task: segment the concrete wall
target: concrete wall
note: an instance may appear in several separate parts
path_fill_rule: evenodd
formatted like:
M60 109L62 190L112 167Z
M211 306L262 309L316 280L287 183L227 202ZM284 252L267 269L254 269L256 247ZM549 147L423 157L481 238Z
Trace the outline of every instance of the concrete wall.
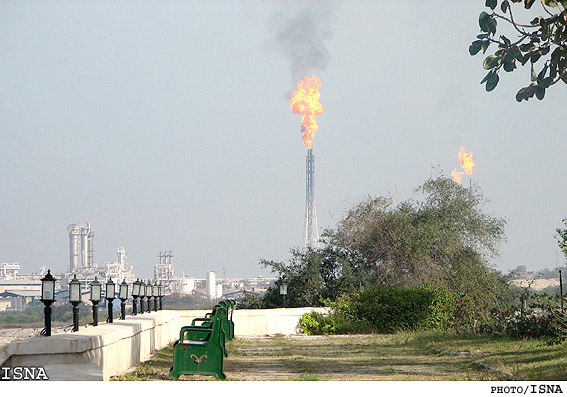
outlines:
M125 320L116 320L111 324L103 323L96 327L80 328L79 332L55 334L49 337L39 337L11 343L0 350L0 363L2 367L31 366L43 366L50 380L109 380L111 376L120 374L150 358L152 354L178 338L180 328L191 323L194 317L203 317L207 310L172 311L164 310L135 316L127 316ZM233 311L233 320L235 324L235 336L249 336L282 334L286 335L299 333L297 327L299 319L303 314L314 310L326 311L322 308L289 308L265 310L257 309Z

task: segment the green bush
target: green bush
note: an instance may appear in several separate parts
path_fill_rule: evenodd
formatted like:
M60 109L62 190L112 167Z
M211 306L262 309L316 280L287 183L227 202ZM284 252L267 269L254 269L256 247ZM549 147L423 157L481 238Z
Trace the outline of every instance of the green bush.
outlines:
M333 314L323 314L315 312L310 312L303 315L299 322L304 332L309 335L313 335L336 334L341 335L348 334L373 333L375 330L370 324L362 322L349 320Z
M403 329L445 329L451 324L452 314L457 303L457 299L453 294L442 289L436 289L428 287L406 288L387 287L385 288L369 288L351 296L347 304L342 304L340 311L348 313L348 317L370 323L380 332L393 332Z
M330 315L323 315L315 313L304 315L300 322L305 332L312 334L322 334L367 333L371 332L390 333L402 330L425 329L434 329L445 330L453 324L453 314L459 302L453 294L442 289L436 289L428 287L412 288L407 288L385 287L387 288L369 288L348 296L344 296L333 302L327 300L324 303L332 308Z

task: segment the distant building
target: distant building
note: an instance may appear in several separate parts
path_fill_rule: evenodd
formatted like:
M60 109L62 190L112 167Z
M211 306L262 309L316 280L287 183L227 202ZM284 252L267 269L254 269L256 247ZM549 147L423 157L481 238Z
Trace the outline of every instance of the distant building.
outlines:
M16 262L4 262L0 263L0 279L16 279L18 273L20 269L20 265Z
M22 310L27 305L33 303L41 298L41 283L39 280L21 279L11 279L7 280L3 279L0 282L0 310Z

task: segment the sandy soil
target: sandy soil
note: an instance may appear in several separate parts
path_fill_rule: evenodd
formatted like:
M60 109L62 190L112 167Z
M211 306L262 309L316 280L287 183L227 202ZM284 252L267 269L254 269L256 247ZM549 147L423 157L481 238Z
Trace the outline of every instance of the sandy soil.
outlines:
M534 290L538 291L548 287L557 286L559 285L559 278L555 278L553 279L537 279L533 280L529 279L522 279L512 280L511 283L520 287L529 287ZM531 282L531 287L530 285Z

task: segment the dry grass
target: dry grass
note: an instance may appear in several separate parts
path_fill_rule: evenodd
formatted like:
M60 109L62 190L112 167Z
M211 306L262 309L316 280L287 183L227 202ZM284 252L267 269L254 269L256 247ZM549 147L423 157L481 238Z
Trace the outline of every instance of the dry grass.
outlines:
M299 381L303 380L340 381L450 381L505 380L504 376L473 364L472 357L437 354L430 348L425 346L417 339L402 338L396 335L358 335L356 336L310 336L237 338L227 343L229 357L225 359L224 367L227 380L240 381ZM172 348L170 346L156 354L151 360L138 366L135 370L113 380L167 380L172 362ZM213 376L183 375L179 380L216 380Z

